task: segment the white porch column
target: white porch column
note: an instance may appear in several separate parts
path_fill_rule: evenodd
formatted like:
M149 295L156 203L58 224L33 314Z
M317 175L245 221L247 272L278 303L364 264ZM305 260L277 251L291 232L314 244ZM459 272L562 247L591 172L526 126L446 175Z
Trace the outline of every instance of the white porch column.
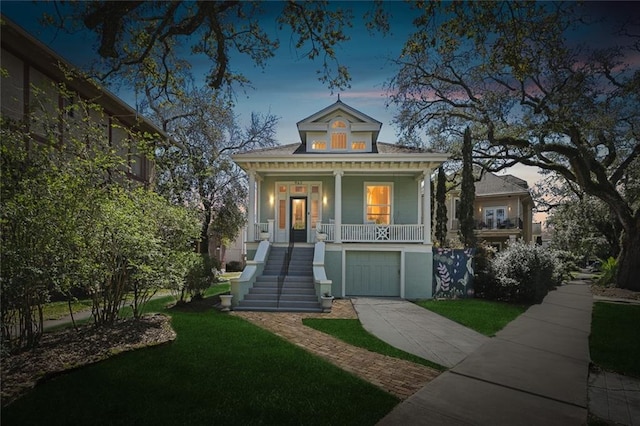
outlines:
M249 242L255 242L255 208L256 203L255 190L256 177L254 171L249 171L248 176L249 180L248 195L247 228L247 238Z
M341 235L342 213L342 177L344 172L341 170L334 171L335 181L335 191L334 189L335 196L334 209L335 213L334 226L335 226L334 235L334 243L341 243Z
M422 184L423 186L423 209L422 207L423 215L424 237L424 244L432 244L431 233L431 205L430 201L431 197L431 190L430 185L431 169L426 169L424 172Z

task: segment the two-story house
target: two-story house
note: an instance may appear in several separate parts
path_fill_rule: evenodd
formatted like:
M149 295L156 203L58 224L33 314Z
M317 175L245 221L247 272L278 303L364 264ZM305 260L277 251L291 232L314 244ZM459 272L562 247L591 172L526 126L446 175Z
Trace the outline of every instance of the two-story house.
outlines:
M339 100L333 104L298 122L299 143L258 150L234 155L233 160L248 173L249 181L247 254L248 264L239 280L231 283L235 304L238 308L285 309L302 309L305 305L295 303L293 295L287 300L287 285L292 287L304 281L313 294L307 307L317 308L319 297L326 292L337 297L360 296L393 296L411 299L430 298L432 290L432 258L430 188L429 184L433 171L448 158L447 154L403 147L378 141L381 123ZM280 287L271 295L267 289L270 276L272 287ZM282 277L277 285L275 277Z
M94 127L103 129L103 135L108 145L118 150L127 163L123 166L127 177L133 182L148 185L152 183L154 164L152 160L140 152L133 143L123 143L131 138L133 133L144 132L157 138L166 138L161 130L144 118L119 98L94 82L67 71L76 69L53 51L5 17L1 15L0 37L1 47L0 65L2 69L0 84L1 114L5 120L24 125L34 140L45 142L48 132L54 131L61 144L76 128L68 128L63 121L81 123L88 118ZM84 111L75 111L71 108L64 108L80 99L101 107ZM61 83L65 86L65 90L60 90ZM64 117L61 111L67 111Z
M530 194L527 182L512 175L497 175L486 171L479 181L475 182L474 218L476 238L480 241L484 241L500 250L510 241L520 239L529 242L534 240L532 220L534 203ZM447 202L448 221L447 226L449 238L456 238L459 229L458 220L458 212L460 200L459 190L455 190L448 193Z

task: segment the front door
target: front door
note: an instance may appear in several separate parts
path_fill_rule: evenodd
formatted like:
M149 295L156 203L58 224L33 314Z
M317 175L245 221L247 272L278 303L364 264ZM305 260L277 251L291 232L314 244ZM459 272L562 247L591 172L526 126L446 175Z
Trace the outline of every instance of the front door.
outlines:
M290 208L291 240L294 242L307 242L307 197L292 197L290 200Z

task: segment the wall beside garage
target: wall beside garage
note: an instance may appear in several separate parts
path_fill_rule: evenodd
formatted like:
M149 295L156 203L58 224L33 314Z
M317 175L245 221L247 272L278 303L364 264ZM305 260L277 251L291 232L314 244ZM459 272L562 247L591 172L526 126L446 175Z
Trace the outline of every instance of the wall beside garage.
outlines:
M332 281L332 294L336 297L342 297L342 249L332 250L328 248L325 252L325 272L328 279Z
M429 252L405 252L405 293L404 297L411 300L422 299L428 299L432 298L433 262L433 253Z

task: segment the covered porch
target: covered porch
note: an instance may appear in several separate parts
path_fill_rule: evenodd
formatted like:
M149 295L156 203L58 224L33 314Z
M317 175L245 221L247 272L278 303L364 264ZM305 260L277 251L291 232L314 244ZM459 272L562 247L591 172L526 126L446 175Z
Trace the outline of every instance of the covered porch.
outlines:
M324 241L337 244L346 243L394 243L431 244L431 195L430 182L433 166L430 162L405 162L402 171L390 164L370 164L364 172L362 160L338 170L326 170L337 164L308 163L306 171L298 167L286 169L281 166L276 170L256 168L248 171L249 186L247 220L247 240L250 244L264 240L274 243L302 242L309 243ZM323 166L324 170L308 171Z

